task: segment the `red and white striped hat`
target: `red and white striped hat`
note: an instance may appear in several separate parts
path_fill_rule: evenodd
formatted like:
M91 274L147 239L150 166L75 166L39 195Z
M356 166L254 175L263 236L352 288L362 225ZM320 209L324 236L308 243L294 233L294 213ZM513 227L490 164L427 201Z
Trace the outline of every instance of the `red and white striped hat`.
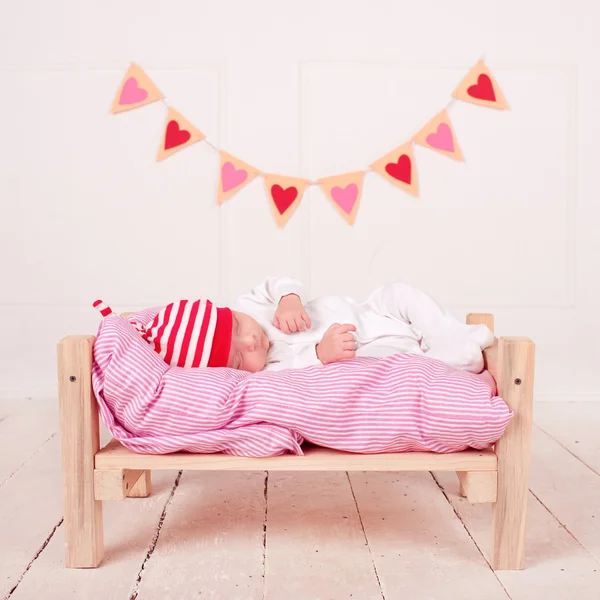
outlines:
M134 325L146 341L151 344L169 365L183 367L226 367L228 362L232 335L233 314L229 308L217 308L208 300L198 300L194 301L182 300L165 306L146 327L136 323ZM105 318L114 312L103 302L99 300L93 304Z

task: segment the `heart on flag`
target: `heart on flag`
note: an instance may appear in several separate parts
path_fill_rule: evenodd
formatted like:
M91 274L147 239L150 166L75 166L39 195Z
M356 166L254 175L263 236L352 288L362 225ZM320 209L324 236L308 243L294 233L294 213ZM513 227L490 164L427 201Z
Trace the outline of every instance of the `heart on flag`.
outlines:
M317 180L324 194L330 199L335 209L346 222L350 225L354 224L359 206L361 193L365 172L359 171L329 177Z
M282 228L292 216L300 202L308 184L307 180L299 178L270 174L264 174L265 185L271 206L273 215L279 227Z
M284 189L280 185L276 184L271 187L271 194L275 205L280 214L283 215L294 202L298 195L298 190L292 186Z
M119 99L119 105L130 105L145 101L148 96L148 91L139 86L137 79L135 77L131 77L125 81Z
M414 138L410 142L395 149L371 164L371 168L376 172L381 175L389 182L414 196L418 196L418 180L413 148Z
M171 120L167 125L165 138L164 149L167 150L181 146L189 141L191 137L191 133L185 129L181 129L179 123L175 120Z
M438 125L436 132L430 134L426 137L426 141L431 147L448 152L454 152L454 142L452 132L447 123L442 123Z
M236 169L235 165L231 162L228 161L223 164L221 171L222 183L222 188L224 193L232 190L244 183L248 177L248 173L246 169Z
M447 110L444 109L420 130L414 139L415 143L431 149L436 150L457 161L463 161L464 157L456 138Z
M356 184L352 183L343 188L336 186L331 189L331 196L333 200L346 214L350 214L357 200L359 191Z
M136 63L131 63L114 98L110 113L115 114L137 108L164 98L164 96L144 71Z
M412 167L410 157L403 153L397 160L398 161L386 164L385 170L391 177L409 185L411 184L412 176Z
M481 100L492 102L496 102L496 97L491 79L487 74L480 74L478 78L477 84L468 87L467 92L471 97Z
M161 161L174 153L195 143L204 139L204 134L172 107L169 107L162 142L157 157L157 161Z

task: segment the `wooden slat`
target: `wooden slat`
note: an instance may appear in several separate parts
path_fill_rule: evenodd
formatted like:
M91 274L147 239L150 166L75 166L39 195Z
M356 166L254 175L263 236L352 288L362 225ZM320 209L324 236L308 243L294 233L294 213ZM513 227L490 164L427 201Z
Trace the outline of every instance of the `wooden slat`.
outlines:
M265 588L265 599L324 600L334 599L381 600L382 596L372 564L372 558L365 540L353 495L346 473L269 473L267 497L268 501Z
M0 488L0 598L7 598L10 592L60 520L62 514L61 485L60 441L57 435L48 442L20 469ZM10 449L0 437L0 453L10 453ZM64 563L64 548L61 544L60 561ZM25 429L20 432L23 437L27 438L29 432ZM44 598L41 594L30 598Z
M600 476L566 450L547 434L534 427L533 432L532 466L531 473L531 490L556 517L564 526L587 550L600 565ZM596 431L590 430L589 435L597 440L599 426ZM596 597L600 598L600 588Z
M528 498L528 516L526 554L526 568L521 571L496 571L496 576L502 583L512 600L550 599L555 600L594 600L600 597L600 566L569 531L560 525L553 515L529 493ZM489 533L491 506L484 504L472 504L458 496L458 485L455 477L448 473L435 473L436 478L442 486L454 508L462 520L479 548L490 559L490 537ZM562 487L560 481L562 459L558 465L551 460L557 457L546 455L543 447L539 447L540 456L547 468L538 470L534 461L532 465L532 474L540 477L544 490L540 500L546 504L548 497L545 490L564 493L570 500L570 514L589 514L589 505L580 510L579 503L581 497L579 491L580 473L574 475L575 487L569 481ZM557 447L556 452L568 460L567 452ZM474 593L471 597L485 599L486 595ZM534 435L533 446L535 456L537 443ZM446 552L441 564L446 564ZM449 594L439 597L453 597ZM588 523L594 520L588 517Z
M22 568L14 571L17 579L31 562L30 568L9 600L124 600L130 598L143 564L153 544L161 517L172 490L177 474L166 471L155 474L155 492L151 497L140 501L108 502L104 504L106 559L97 569L66 569L64 561L64 525L59 526L49 543L35 560L31 561L41 547L42 541L31 547ZM14 524L15 534L21 528L21 537L30 536L35 530L31 523L45 517L50 525L48 501L53 500L52 516L57 522L60 518L60 484L58 450L53 457L57 465L55 472L49 472L50 477L45 476L45 465L38 461L35 473L30 478L30 486L43 484L48 498L42 504L34 493L14 497L15 506L18 500L23 507L18 513L18 522ZM0 535L0 574L5 556L2 551L3 541ZM43 530L45 538L51 530L51 526ZM3 588L0 584L0 598L4 598ZM140 595L138 600L144 600L146 596ZM0 522L0 531L6 531Z
M160 538L150 560L146 563L139 589L138 600L247 600L263 598L263 528L265 513L265 473L201 473L189 471L183 473L177 490L169 506L160 533ZM118 503L117 506L131 504L142 510L147 501Z
M448 599L507 600L504 591L429 473L351 473L350 478L374 563L382 588L382 596L387 600ZM348 598L349 596L325 596L321 598ZM454 474L449 472L448 477L456 481ZM367 596L354 595L360 599Z
M281 471L289 470L312 471L425 471L435 470L444 471L496 471L497 460L493 450L469 450L457 453L443 454L420 452L364 455L342 452L319 447L309 446L304 447L305 456L286 455L268 458L253 458L235 457L222 454L200 454L178 453L166 455L150 455L138 454L125 448L117 440L113 440L96 454L96 468L105 469L148 469L225 470L248 471L258 470Z
M0 438L7 451L0 451L0 485L10 477L29 460L50 438L58 432L58 409L55 401L43 400L37 400L29 399L18 403L0 402Z

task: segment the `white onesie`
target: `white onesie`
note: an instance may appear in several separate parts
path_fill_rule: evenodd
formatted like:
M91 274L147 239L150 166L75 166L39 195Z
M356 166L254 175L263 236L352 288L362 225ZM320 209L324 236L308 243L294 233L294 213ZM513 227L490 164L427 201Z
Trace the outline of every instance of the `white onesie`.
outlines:
M238 298L233 308L251 316L262 326L271 342L265 370L277 370L321 364L316 353L316 347L329 327L334 323L355 325L357 329L355 336L357 344L356 356L371 356L382 357L398 353L415 353L438 359L456 368L476 373L483 369L482 349L491 345L495 337L485 325L466 325L444 312L428 295L404 282L391 283L376 289L365 302L359 303L349 297L335 296L318 297L307 302L304 288L298 281L285 277L269 277L251 292ZM292 293L299 296L312 321L312 328L303 332L285 334L273 325L274 314L281 298Z

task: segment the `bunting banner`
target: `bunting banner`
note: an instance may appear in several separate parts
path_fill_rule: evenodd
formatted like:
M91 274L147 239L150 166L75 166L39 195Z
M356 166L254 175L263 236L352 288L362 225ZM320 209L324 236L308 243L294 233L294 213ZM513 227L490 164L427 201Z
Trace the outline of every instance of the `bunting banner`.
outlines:
M499 109L509 109L508 104L492 75L482 60L480 60L459 85L453 93L453 97L462 101L469 102L483 106Z
M359 205L362 188L365 172L361 171L319 179L318 183L335 208L346 221L349 225L353 225L355 220Z
M178 151L202 141L220 154L218 185L216 192L216 204L221 205L259 176L264 178L266 190L274 218L279 227L283 228L297 208L308 186L318 186L340 216L351 226L355 223L360 204L365 173L371 170L398 188L415 197L419 195L418 176L413 146L418 145L443 154L457 161L465 161L448 111L456 100L505 111L509 106L497 82L482 59L470 71L454 91L448 104L410 139L370 164L369 169L321 178L316 181L264 172L212 144L203 133L165 101L163 94L143 70L135 62L130 65L116 93L109 113L115 114L160 101L167 106L168 111L156 160L161 161Z
M373 170L395 185L414 196L418 196L418 183L412 144L408 143L391 152L370 165Z
M114 114L136 108L163 99L164 96L152 81L138 65L132 62L118 90L113 102L110 113Z
M420 145L437 151L459 161L464 161L464 157L456 139L456 136L449 118L447 111L443 110L422 129L415 138L415 143Z
M163 160L177 151L186 147L205 138L204 134L196 128L179 113L171 107L169 107L166 123L161 144L157 156L157 161Z
M220 177L217 198L217 204L220 204L228 199L259 175L260 171L227 153L221 150L220 153Z
M305 179L269 174L264 174L266 188L270 199L274 216L277 223L280 228L284 226L292 215L300 202L306 188L309 182Z

